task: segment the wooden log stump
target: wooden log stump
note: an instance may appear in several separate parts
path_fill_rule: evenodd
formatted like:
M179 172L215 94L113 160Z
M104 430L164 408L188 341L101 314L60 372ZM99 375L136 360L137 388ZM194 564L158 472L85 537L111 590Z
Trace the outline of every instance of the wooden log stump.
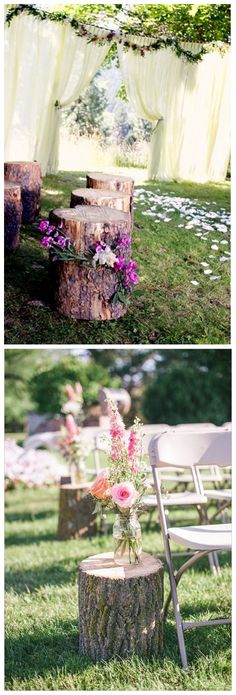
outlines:
M94 509L94 501L91 496L88 495L90 484L88 483L84 483L80 485L66 484L61 486L59 496L59 508L58 531L58 540L64 540L74 538L81 538L90 537L95 534L97 529L96 524L96 517L93 513Z
M102 207L107 207L121 211L130 214L130 222L131 224L130 205L130 194L117 191L112 191L104 189L86 188L79 188L81 189L76 189L71 192L71 200L70 207L73 208L79 205L88 205Z
M21 187L22 203L23 207L22 216L22 222L26 224L31 223L37 218L40 210L41 177L41 171L40 164L36 162L26 162L20 161L18 162L6 162L4 165L4 174L6 179L13 182L18 183Z
M97 189L103 189L111 191L117 191L129 194L129 197L133 195L134 182L132 178L118 175L105 174L101 173L93 172L86 176L87 183L87 187Z
M117 289L117 273L111 268L99 266L95 269L91 267L81 267L77 261L53 261L50 266L50 270L54 305L58 312L64 315L83 320L107 320L116 319L126 314L126 307L121 302L112 304L111 300ZM91 247L95 249L96 244L101 241L111 244L123 236L130 236L130 228L129 215L109 208L103 208L82 206L71 209L58 209L50 213L50 223L58 226L62 220L66 234L74 244L77 251L82 253L88 251ZM130 247L128 247L124 255L126 260L130 260Z
M155 558L149 554L143 553L141 564L127 566L117 566L114 562L112 553L106 553L90 557L82 562L79 567L79 648L81 653L95 661L106 661L115 657L125 658L135 654L145 657L157 656L163 650L163 618L162 614L163 602L163 565L160 560Z
M14 250L17 246L19 242L20 229L22 218L21 188L19 184L7 181L4 181L4 234L5 250Z
M128 194L130 197L130 207L131 223L133 227L133 201L134 181L132 178L118 175L103 174L101 173L94 172L87 175L86 179L88 188L103 190L117 191Z

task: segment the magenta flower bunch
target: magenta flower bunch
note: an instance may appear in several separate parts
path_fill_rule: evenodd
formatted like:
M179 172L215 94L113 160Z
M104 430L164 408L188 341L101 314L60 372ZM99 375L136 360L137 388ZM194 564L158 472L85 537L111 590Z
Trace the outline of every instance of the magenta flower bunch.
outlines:
M98 242L95 247L83 254L78 254L73 244L66 235L63 223L62 221L57 228L46 220L41 220L38 227L43 236L40 243L43 248L48 249L51 253L52 260L79 261L82 265L91 266L95 269L100 266L111 268L117 273L117 288L111 300L114 303L120 302L128 304L133 285L137 285L139 282L137 271L137 265L135 261L127 261L125 257L127 251L131 245L131 241L129 237L122 235L111 245L103 241Z

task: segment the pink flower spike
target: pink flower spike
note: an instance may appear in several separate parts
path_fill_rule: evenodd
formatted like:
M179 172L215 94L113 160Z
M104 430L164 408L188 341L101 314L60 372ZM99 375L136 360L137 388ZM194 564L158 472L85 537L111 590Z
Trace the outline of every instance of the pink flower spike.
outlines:
M77 383L76 384L75 389L77 394L80 396L81 396L83 390L82 386L79 382Z
M75 400L75 393L73 387L69 384L67 384L65 388L66 393L69 400Z
M69 435L76 435L78 430L77 426L74 419L73 415L69 414L66 417L66 428Z

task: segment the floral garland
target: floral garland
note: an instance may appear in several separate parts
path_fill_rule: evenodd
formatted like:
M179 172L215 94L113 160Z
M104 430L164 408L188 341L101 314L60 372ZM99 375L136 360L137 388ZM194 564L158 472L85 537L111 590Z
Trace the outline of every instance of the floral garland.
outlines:
M137 272L137 265L135 261L125 261L125 253L131 244L130 238L121 234L111 246L102 240L83 254L77 252L74 245L66 235L62 221L58 227L52 225L46 220L41 220L38 227L40 231L44 235L40 242L41 246L50 251L52 261L78 261L82 267L91 267L96 269L100 266L111 268L117 273L117 289L111 300L114 303L120 302L127 305L129 301L132 286L138 284L139 280ZM140 294L139 290L136 294Z
M103 36L97 35L88 27L92 26L86 23L80 23L75 17L70 17L65 13L57 11L50 12L39 8L33 4L17 4L7 10L5 20L9 27L13 18L20 15L24 12L42 21L48 20L70 24L71 27L75 32L77 36L86 38L88 42L95 43L102 46L105 42L117 42L123 45L125 51L130 49L142 56L151 51L156 51L165 48L172 48L178 57L182 57L191 63L195 63L202 59L203 55L210 50L211 44L207 44L201 48L199 52L195 54L190 51L183 48L180 41L176 38L169 35L165 27L160 26L161 35L157 36L151 44L140 46L134 41L127 38L127 34L112 30L104 30ZM222 49L222 42L213 42L216 48L218 43L221 44L220 48ZM100 26L95 28L101 31Z

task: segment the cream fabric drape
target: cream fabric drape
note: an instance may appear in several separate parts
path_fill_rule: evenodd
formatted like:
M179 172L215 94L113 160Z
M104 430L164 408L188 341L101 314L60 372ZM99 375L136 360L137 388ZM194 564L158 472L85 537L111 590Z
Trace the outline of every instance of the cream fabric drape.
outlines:
M66 106L79 97L101 65L109 49L109 43L102 46L87 42L85 38L77 37L69 25L42 21L23 14L13 19L10 26L5 29L5 160L22 160L31 161L35 159L41 163L43 173L57 170L58 144L60 117L60 109L55 108L54 103L59 100L61 107Z
M193 64L182 58L178 58L170 48L147 53L142 57L131 50L125 51L119 46L119 58L125 84L130 101L140 116L153 122L154 128L151 143L149 170L149 178L164 180L185 180L203 183L210 181L223 182L226 176L230 150L230 81L229 68L230 54L228 49L223 55L217 50L206 54L201 61ZM183 47L197 53L201 44L182 43ZM135 42L141 45L148 42L145 39L135 37Z

